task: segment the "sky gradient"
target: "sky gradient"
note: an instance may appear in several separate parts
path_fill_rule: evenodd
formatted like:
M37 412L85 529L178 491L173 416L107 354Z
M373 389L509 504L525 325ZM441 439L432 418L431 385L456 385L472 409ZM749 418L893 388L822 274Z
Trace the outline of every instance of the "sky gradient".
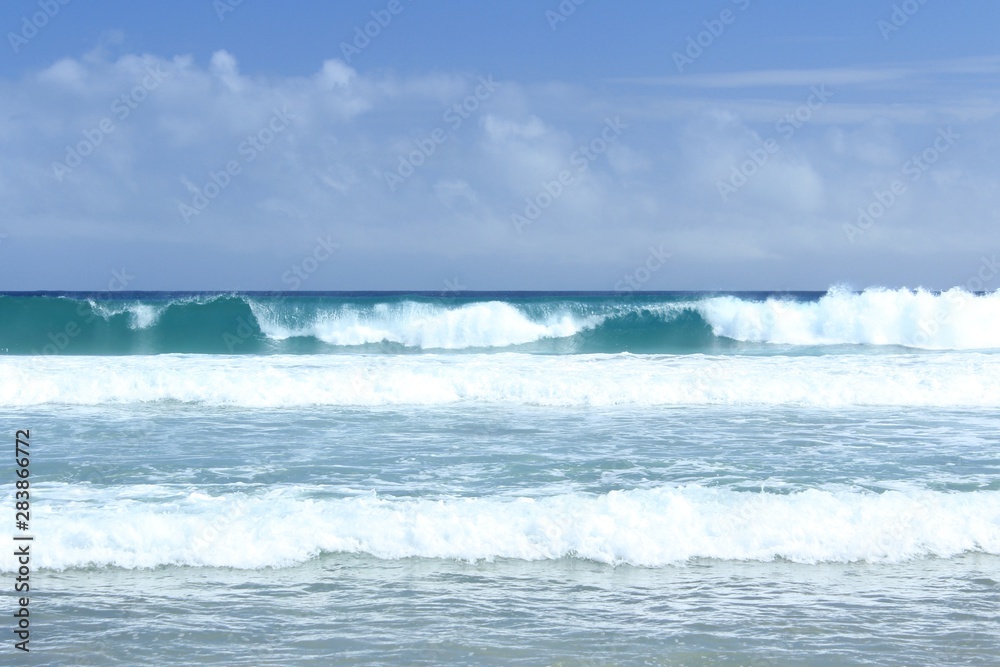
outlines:
M679 3L586 1L477 3L419 0L281 5L256 0L183 0L167 4L40 0L4 3L0 13L0 290L163 290L824 289L832 285L1000 288L1000 56L996 36L1000 6L986 0L812 3L749 0Z

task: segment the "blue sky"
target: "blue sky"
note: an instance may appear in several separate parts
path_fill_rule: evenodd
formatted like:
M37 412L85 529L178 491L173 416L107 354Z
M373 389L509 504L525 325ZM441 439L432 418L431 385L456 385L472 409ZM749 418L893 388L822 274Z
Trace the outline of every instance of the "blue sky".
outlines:
M994 254L1000 251L1000 54L995 43L1000 7L987 1L801 3L755 0L676 3L395 1L280 5L259 0L184 0L170 4L40 0L4 3L0 16L0 289L623 289L822 289L832 284L904 286L998 288Z

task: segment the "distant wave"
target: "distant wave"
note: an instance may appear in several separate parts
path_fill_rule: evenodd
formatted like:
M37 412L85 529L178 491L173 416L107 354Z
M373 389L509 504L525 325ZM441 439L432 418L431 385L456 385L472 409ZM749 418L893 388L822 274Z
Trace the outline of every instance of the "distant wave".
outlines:
M941 293L925 291L870 289L859 294L835 288L815 302L796 302L773 298L762 301L749 301L730 296L713 297L697 304L697 308L712 328L714 335L742 341L808 346L849 344L886 346L891 345L940 350L1000 349L1000 291L984 295L974 295L958 288Z
M786 356L694 355L526 355L522 354L326 355L171 355L100 357L30 357L0 356L0 407L23 407L52 404L91 405L173 401L207 405L256 407L487 404L574 406L638 405L643 406L731 405L1000 407L1000 355L976 352L953 352L944 354Z
M933 350L1000 350L1000 292L975 295L956 288L943 293L908 290L870 289L858 294L837 288L812 299L772 296L755 299L740 295L694 296L631 296L465 299L388 297L384 298L324 297L304 295L263 297L234 294L199 297L114 299L0 296L0 352L11 354L84 354L231 353L278 354L358 352L370 353L514 351L553 354L590 353L763 353L806 347L821 352L835 346L899 347Z
M294 566L328 553L360 553L386 559L418 557L470 560L505 558L531 560L575 558L605 563L658 567L700 559L765 561L784 559L800 563L841 562L891 563L922 557L950 557L969 552L1000 554L1000 491L949 493L918 489L874 493L844 488L812 489L788 494L761 493L692 486L615 491L600 495L572 493L540 498L463 498L397 499L374 497L314 498L307 488L290 487L263 492L217 495L147 486L107 488L46 483L33 503L34 526L47 540L32 562L45 569L98 567L149 568L168 565L255 568ZM0 558L0 569L13 570L13 558Z
M516 346L549 338L567 338L600 322L599 316L580 317L568 312L549 314L534 319L510 303L495 301L464 304L452 307L410 302L391 304L383 303L368 307L344 306L303 312L283 303L274 304L250 299L249 305L262 333L269 339L280 340L296 337L309 337L337 346L355 346L386 342L395 343L412 348L446 350Z

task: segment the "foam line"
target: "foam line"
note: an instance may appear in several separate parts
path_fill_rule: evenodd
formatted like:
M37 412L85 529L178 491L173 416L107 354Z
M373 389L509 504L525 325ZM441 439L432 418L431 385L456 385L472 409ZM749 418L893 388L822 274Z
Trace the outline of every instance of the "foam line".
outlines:
M372 496L316 499L304 488L282 488L254 495L236 494L213 496L191 491L170 492L158 487L87 488L48 484L33 506L33 526L45 542L36 557L38 566L53 569L99 567L148 568L167 565L249 568L290 567L328 553L361 553L387 559L416 557L473 560L503 558L538 560L569 558L653 567L680 564L695 558L765 561L781 558L800 563L849 562L892 563L923 557L951 557L968 552L1000 554L1000 492L945 493L921 489L895 490L878 494L845 488L813 489L787 494L736 491L699 485L620 491L598 495L572 493L540 498L469 498L391 499ZM8 572L15 566L8 555L0 563Z
M520 405L585 406L789 405L822 407L871 406L1000 407L1000 355L970 352L941 354L785 356L625 355L430 354L420 355L168 355L108 357L0 357L0 407L22 407L53 404L90 405L176 401L195 404L254 407L420 405L471 403Z

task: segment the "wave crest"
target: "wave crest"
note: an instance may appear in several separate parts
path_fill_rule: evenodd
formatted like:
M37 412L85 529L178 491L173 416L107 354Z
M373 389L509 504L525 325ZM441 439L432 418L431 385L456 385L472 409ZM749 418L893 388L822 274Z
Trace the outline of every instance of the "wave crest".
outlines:
M698 304L697 308L712 328L713 334L740 341L805 346L854 344L859 345L895 346L940 350L1000 349L1000 291L977 296L958 287L941 293L918 290L869 289L857 294L843 289L833 289L817 301L805 302L771 298L761 301L751 301L732 296L713 297Z
M543 339L569 337L597 323L597 318L578 319L566 312L551 315L535 320L511 304L498 301L472 303L451 307L409 302L394 304L378 304L368 309L346 306L305 313L298 309L251 300L250 306L263 334L272 340L283 340L294 337L312 337L335 346L355 346L384 342L397 343L407 347L446 350L505 347L538 341Z
M957 288L941 293L918 290L871 289L858 293L836 288L823 295L759 296L744 295L602 295L515 297L486 300L410 296L290 295L255 296L246 294L138 296L120 299L0 296L0 350L15 354L97 354L200 353L307 354L347 352L385 353L451 351L511 351L556 354L601 353L728 353L747 354L839 352L838 346L861 346L891 352L894 347L935 350L1000 350L1000 292L976 295Z
M505 558L532 560L579 558L605 563L658 567L701 558L761 561L784 559L801 563L838 562L889 563L924 557L952 557L965 552L1000 554L1000 492L946 493L920 489L874 493L840 488L807 490L789 494L760 493L696 486L614 491L600 495L573 493L537 498L501 498L388 499L374 496L324 499L309 497L308 489L289 488L257 494L206 495L157 489L153 498L147 488L93 489L50 484L37 505L37 529L48 538L37 565L49 569L100 567L149 568L166 565L254 568L295 566L325 553L362 553L386 559L417 557L474 560ZM0 569L11 570L15 565L10 555L0 560Z

